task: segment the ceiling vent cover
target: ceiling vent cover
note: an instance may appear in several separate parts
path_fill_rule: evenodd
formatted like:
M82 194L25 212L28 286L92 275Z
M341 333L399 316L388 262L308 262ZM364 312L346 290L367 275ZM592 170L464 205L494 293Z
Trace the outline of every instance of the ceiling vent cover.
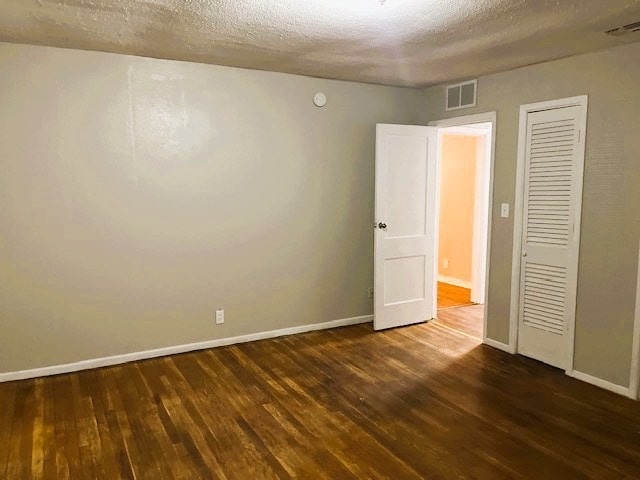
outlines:
M446 88L446 110L448 111L472 107L476 106L477 88L477 80L470 81L449 85Z
M640 22L633 23L616 28L608 30L605 33L612 36L621 36L629 33L636 32L640 32Z

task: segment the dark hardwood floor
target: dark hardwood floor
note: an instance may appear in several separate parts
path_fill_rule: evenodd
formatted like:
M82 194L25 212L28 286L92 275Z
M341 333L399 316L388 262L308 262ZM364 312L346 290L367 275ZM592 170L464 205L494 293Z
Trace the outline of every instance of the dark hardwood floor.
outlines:
M640 477L640 404L565 376L562 372L523 357L511 356L437 322L373 333L369 324L311 333L132 363L125 365L41 379L0 384L0 478L217 479L434 479L438 478L615 479Z

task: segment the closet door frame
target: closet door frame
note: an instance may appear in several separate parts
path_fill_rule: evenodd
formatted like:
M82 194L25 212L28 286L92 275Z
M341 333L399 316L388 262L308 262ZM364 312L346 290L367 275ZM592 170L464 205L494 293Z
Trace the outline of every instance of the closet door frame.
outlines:
M518 353L518 340L522 246L525 180L525 163L528 115L533 112L578 106L581 110L579 124L580 136L576 155L578 173L575 193L581 197L576 201L575 222L575 229L577 233L576 244L576 249L574 261L578 263L581 227L581 216L587 119L588 95L579 96L524 105L520 106L515 202L513 219L514 223L511 290L509 342L510 353ZM575 332L575 313L568 326L567 339L567 350L566 372L569 376L573 373Z

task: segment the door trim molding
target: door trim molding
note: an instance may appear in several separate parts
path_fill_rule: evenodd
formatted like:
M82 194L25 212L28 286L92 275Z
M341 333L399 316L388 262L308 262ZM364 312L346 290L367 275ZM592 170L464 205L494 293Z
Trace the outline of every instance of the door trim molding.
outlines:
M630 373L629 394L630 398L636 400L640 400L640 247L639 249L638 268L636 288L636 298L634 324L633 337L632 356Z
M503 349L503 343L487 337L488 303L489 295L490 261L493 210L495 154L496 140L497 116L496 111L492 111L482 113L455 117L428 122L428 126L443 127L448 127L459 126L477 123L491 123L491 142L488 173L489 174L488 189L488 203L486 211L487 219L485 266L485 281L483 327L483 343L499 348ZM437 315L437 287L434 291L434 311L433 313L434 319ZM440 159L440 142L438 141L436 159ZM439 200L437 200L436 211L439 212ZM438 160L437 176L439 179L439 162ZM434 252L437 252L437 236ZM437 267L434 272L437 276ZM438 220L436 216L436 227Z
M524 194L524 183L527 128L527 117L529 113L575 106L581 107L580 130L582 134L577 147L577 157L579 173L576 188L580 196L580 200L577 205L574 227L577 237L577 245L576 258L579 259L579 252L581 228L581 215L586 137L586 131L588 100L588 95L573 97L522 105L520 106L515 199L513 213L513 220L514 224L513 237L511 288L509 340L509 346L511 353L518 353L518 321L519 305L523 222ZM567 350L566 373L572 376L573 370L575 331L575 314L574 312L573 321L569 326L567 337L568 346ZM584 380L585 374L580 374Z

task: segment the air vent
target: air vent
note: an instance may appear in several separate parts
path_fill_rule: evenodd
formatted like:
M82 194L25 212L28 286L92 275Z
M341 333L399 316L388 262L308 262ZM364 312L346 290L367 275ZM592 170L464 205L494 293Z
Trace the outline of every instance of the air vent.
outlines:
M609 30L605 32L607 35L616 36L621 36L630 33L636 32L640 32L640 22L636 22Z
M476 106L477 88L477 80L469 81L450 85L446 87L446 111L472 107Z

